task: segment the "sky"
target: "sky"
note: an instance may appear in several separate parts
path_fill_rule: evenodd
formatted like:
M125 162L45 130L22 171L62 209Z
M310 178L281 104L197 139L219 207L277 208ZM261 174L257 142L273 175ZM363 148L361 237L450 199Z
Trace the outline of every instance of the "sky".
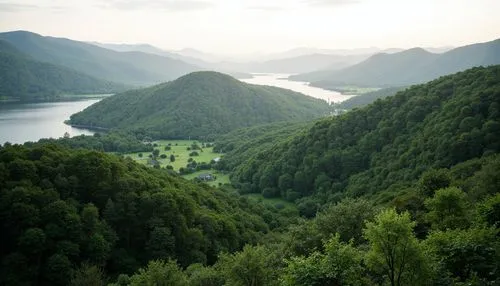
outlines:
M329 49L362 48L370 47L391 48L458 46L500 38L500 0L495 0L0 0L0 31L26 30L49 36L63 37L83 41L95 41L107 43L147 43L169 50L192 48L211 53L224 54L267 53L283 51L299 47L311 47Z

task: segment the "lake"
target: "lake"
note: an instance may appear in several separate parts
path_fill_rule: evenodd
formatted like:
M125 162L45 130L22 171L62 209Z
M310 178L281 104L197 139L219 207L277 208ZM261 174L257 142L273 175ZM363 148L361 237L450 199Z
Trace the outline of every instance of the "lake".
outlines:
M37 141L42 138L58 138L63 136L67 131L71 136L82 135L91 135L95 133L89 130L74 128L63 123L70 117L70 116L101 100L102 98L91 98L73 101L45 103L0 103L0 145L6 142L15 143L23 143L29 141Z
M94 132L69 126L63 123L72 115L101 100L103 98L88 98L84 99L63 102L41 103L0 103L0 145L6 142L15 143L23 143L27 141L37 141L42 138L58 138L63 136L67 132L70 136L83 135L92 135ZM312 97L322 99L328 102L339 102L348 99L354 95L343 95L337 92L309 86L306 82L287 81L288 74L253 74L254 78L241 80L248 83L274 86L288 89L299 92Z
M288 74L267 74L256 73L252 74L254 77L250 79L242 79L241 81L253 84L274 86L282 88L289 89L294 91L299 92L312 97L322 99L329 103L336 102L340 102L348 99L356 95L344 95L338 92L323 89L311 86L309 86L307 82L303 82L291 81L286 78L290 75Z

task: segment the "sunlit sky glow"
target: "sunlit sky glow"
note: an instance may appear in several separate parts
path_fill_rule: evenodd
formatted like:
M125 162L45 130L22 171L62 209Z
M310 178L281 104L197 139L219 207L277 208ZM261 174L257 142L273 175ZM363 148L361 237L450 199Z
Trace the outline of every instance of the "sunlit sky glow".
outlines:
M496 0L148 0L0 0L0 31L27 30L50 36L65 37L77 40L113 43L147 43L169 50L176 50L189 47L213 53L234 54L282 51L298 47L314 47L330 49L372 47L388 48L392 47L407 48L418 46L428 47L457 46L500 38L500 1Z

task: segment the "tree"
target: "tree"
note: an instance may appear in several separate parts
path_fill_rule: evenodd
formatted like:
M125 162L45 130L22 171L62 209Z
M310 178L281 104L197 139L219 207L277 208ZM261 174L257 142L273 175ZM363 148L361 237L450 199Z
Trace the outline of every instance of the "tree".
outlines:
M424 173L421 177L419 184L421 191L427 196L432 196L436 190L448 187L451 181L451 178L447 169L440 169L438 170L430 170Z
M284 273L281 279L284 285L297 286L301 285L305 286L324 285L363 285L364 283L362 276L364 270L361 264L362 257L361 252L354 247L351 243L347 244L340 241L339 235L337 235L325 242L324 246L325 250L324 254L316 251L307 257L300 256L291 258L290 260L286 260L287 265L284 269Z
M261 246L252 246L246 245L241 252L237 252L231 255L229 254L222 254L219 259L218 265L221 269L226 281L226 285L243 286L261 286L268 285L272 280L273 268L270 264L271 260L269 254L269 250Z
M160 150L158 149L154 149L152 153L153 157L154 158L158 157L160 152Z
M477 210L479 218L478 218L480 222L485 222L488 226L492 226L500 229L500 193L497 194L488 198L483 202L478 205Z
M130 286L142 286L146 285L165 286L181 286L188 285L188 280L186 276L178 266L175 261L170 260L166 262L159 260L149 262L146 268L141 268L137 273L130 277Z
M425 242L431 254L439 258L439 271L442 276L450 275L452 279L457 279L462 282L475 278L479 279L481 282L474 285L498 285L500 274L500 253L499 246L498 229L492 228L478 228L474 227L466 230L458 229L443 231L436 231L431 233Z
M370 248L366 257L366 261L369 268L376 273L384 274L392 286L426 284L428 279L427 275L429 272L423 257L423 251L419 243L413 233L413 228L416 224L411 221L409 213L398 214L394 209L388 209L379 213L375 218L375 222L367 222L364 232L364 237L368 240Z
M172 153L170 156L170 162L175 162L176 159L174 155Z
M429 210L427 216L429 220L435 228L443 230L450 228L452 229L457 228L465 228L469 225L468 210L468 205L465 193L456 187L448 187L450 188L441 189L436 191L433 197L426 200L425 204Z
M71 286L102 286L106 285L104 272L101 268L96 266L87 264L82 264L75 272L69 284Z
M219 271L213 267L204 266L201 264L197 263L189 266L186 270L186 272L189 278L189 285L196 286L219 286L224 285L224 279Z
M375 212L372 204L364 199L346 199L319 212L315 220L318 229L326 238L337 233L342 241L347 242L353 239L356 244L359 244L363 242L362 232L365 225L366 220L373 217Z

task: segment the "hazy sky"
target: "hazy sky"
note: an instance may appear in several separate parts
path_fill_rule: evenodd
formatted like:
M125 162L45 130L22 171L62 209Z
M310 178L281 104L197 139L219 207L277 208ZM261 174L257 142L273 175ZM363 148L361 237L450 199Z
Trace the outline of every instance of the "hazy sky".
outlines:
M0 31L27 30L42 34L80 40L119 43L148 43L171 50L189 47L211 52L230 54L282 51L297 47L342 48L370 47L375 46L383 48L399 47L461 45L500 38L500 0L0 0Z

